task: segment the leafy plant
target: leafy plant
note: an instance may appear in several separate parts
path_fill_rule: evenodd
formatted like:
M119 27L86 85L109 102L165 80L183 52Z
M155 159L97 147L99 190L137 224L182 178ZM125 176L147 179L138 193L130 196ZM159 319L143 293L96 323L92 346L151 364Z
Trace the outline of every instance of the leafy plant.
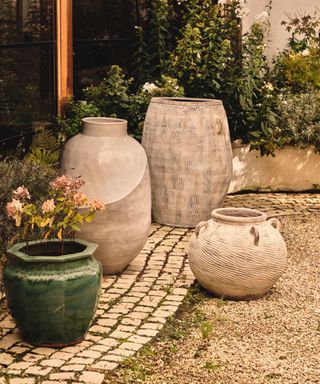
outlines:
M293 89L300 91L310 86L320 89L320 73L319 69L320 63L320 48L311 47L313 48L307 48L301 52L293 54L287 54L282 56L282 62L284 75L287 85L291 85Z
M55 167L58 163L59 158L60 154L60 144L58 140L51 130L47 128L43 127L38 127L33 137L32 142L29 153L24 157L28 160L40 164L44 166Z
M58 165L58 164L60 153L59 151L54 151L54 152L44 148L39 148L35 147L25 156L28 161L40 164L44 166L48 166L53 167Z
M293 33L289 41L289 48L295 52L299 52L304 50L310 47L320 47L320 18L319 9L316 9L312 15L300 12L294 15L287 14L287 20L282 21L281 25L285 26L286 31Z
M93 116L100 116L101 113L97 106L93 105L93 104L81 101L76 101L72 98L67 98L64 103L63 114L57 117L57 122L61 138L61 141L64 141L80 132L81 131L82 121L83 118Z
M63 135L68 137L73 131L73 135L79 132L81 128L82 118L85 117L83 111L88 112L93 109L91 116L101 116L122 118L128 120L128 129L130 134L139 140L141 138L142 126L148 106L153 96L183 96L184 92L182 87L178 83L176 79L164 75L154 83L146 83L137 90L131 90L132 78L127 78L119 66L112 66L101 83L97 86L91 86L85 89L84 93L87 99L87 104L80 104L71 100L66 105L71 107L59 119L60 130ZM86 109L89 105L91 109Z
M114 65L106 75L106 76L98 86L91 86L85 89L84 92L86 99L88 103L95 106L103 116L116 117L120 115L126 117L129 106L129 88L133 80L132 78L126 79L123 72L119 66Z
M135 81L138 86L148 81L154 81L159 78L161 74L165 72L168 65L169 56L172 48L174 38L172 25L174 25L171 19L174 15L169 0L157 0L150 2L147 8L147 22L145 28L139 27L136 28L136 38L137 42L135 52L133 56L133 62Z
M319 89L320 85L319 64L320 66L320 18L319 11L317 8L313 15L300 13L293 16L288 15L288 20L284 20L281 24L285 26L286 30L292 34L288 42L288 48L276 56L274 60L274 68L273 75L278 86L289 88L295 93L304 92L311 87Z
M104 209L104 204L98 200L89 201L83 192L78 191L85 184L82 180L64 176L61 176L54 179L50 184L48 192L48 198L39 204L30 202L31 196L27 188L20 186L13 192L11 201L6 204L8 217L15 221L15 227L23 229L19 236L22 240L37 239L37 240L58 238L61 242L61 252L63 255L63 243L66 238L74 238L75 232L80 230L79 225L85 222L91 222L94 217L94 211ZM80 213L79 209L85 207Z
M16 158L5 158L0 160L0 226L0 252L3 253L4 251L12 241L13 237L21 232L21 228L16 228L13 222L6 216L6 204L11 198L12 190L16 189L21 185L27 186L35 202L38 203L44 199L48 192L49 183L56 175L56 171L54 168L45 166L26 160L20 160Z
M313 90L307 91L309 92L297 94L290 92L283 93L278 99L279 109L277 122L278 124L278 136L280 136L285 143L298 145L302 147L312 146L316 151L320 153L320 92Z
M208 339L213 330L214 326L213 326L212 322L208 321L203 321L205 322L201 323L200 327L202 335L202 336L204 339Z

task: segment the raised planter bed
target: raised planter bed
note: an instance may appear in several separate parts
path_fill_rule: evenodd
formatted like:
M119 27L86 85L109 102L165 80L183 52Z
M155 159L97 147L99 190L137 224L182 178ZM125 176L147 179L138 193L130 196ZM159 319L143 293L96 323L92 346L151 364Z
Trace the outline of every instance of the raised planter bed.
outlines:
M275 156L261 156L258 150L250 151L249 145L245 146L240 146L233 148L233 175L228 192L231 193L242 191L303 191L307 190L320 189L320 155L316 153L309 148L303 149L291 146L286 147L275 151Z

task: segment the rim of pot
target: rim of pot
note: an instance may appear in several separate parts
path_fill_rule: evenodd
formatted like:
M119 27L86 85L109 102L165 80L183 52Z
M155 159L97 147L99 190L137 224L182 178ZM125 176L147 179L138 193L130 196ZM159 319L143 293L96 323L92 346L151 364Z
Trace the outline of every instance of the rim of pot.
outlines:
M52 256L47 256L43 255L35 256L29 255L21 250L28 245L40 244L44 244L49 242L54 243L58 243L61 241L57 239L53 239L49 241L38 241L20 242L15 244L6 251L7 255L13 258L21 260L27 263L37 263L41 262L48 263L62 263L81 259L86 258L93 255L98 246L98 244L90 242L77 238L73 240L71 239L66 239L65 242L74 242L84 246L85 247L82 251L68 254Z
M250 224L255 223L260 223L266 221L267 217L265 213L258 210L246 208L219 208L212 211L211 216L216 220L224 222L233 223L246 223Z
M105 125L106 124L111 124L109 125L118 124L127 124L127 120L123 119L108 117L87 117L82 119L82 122L88 123L101 124Z
M175 106L182 106L180 105L188 106L190 105L195 106L199 106L199 105L203 106L222 105L222 101L217 99L198 98L178 97L153 97L151 101L156 103L165 104L169 104Z

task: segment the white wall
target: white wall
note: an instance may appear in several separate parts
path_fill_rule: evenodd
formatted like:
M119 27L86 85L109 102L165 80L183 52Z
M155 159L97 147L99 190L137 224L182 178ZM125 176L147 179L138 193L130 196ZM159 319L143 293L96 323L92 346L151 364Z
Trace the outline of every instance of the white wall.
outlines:
M271 60L272 56L280 49L281 50L285 47L287 39L290 35L285 31L285 27L280 25L282 20L287 20L286 14L294 15L298 12L313 14L314 11L317 7L320 8L320 0L273 0L270 18L271 27L268 46L266 52L269 59ZM265 10L265 5L269 2L266 0L247 0L247 7L249 8L250 12L247 17L243 21L243 28L244 32L247 31L255 17L258 14Z
M283 149L275 151L276 156L261 156L257 150L249 151L249 146L241 146L243 147L233 149L233 175L228 193L237 192L242 190L267 191L301 191L315 189L320 189L320 155L315 153L310 149L301 149L294 147L287 147Z

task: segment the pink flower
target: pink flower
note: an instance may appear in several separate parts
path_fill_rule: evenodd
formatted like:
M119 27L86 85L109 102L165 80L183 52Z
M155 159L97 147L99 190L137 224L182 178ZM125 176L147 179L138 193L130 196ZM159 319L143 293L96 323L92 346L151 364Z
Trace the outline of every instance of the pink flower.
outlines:
M21 213L23 209L23 207L22 203L18 200L13 198L13 200L12 201L7 203L7 210L8 216L14 219L16 219L18 213Z
M105 209L105 204L100 200L94 199L96 200L91 201L90 204L91 208L95 210L101 210Z
M30 199L31 197L29 192L28 189L23 186L19 186L14 192L13 190L13 196L17 199L21 198L22 199Z
M66 193L67 194L71 192L74 192L80 189L85 183L84 181L78 178L66 177L68 176L63 175L59 177L58 177L51 182L51 184L52 188L56 190L60 190Z
M83 206L87 202L87 198L85 194L81 192L76 192L73 197L74 202L77 207Z
M50 200L46 200L43 204L42 207L42 211L43 213L52 212L54 210L55 206L54 200L52 199L48 199Z

